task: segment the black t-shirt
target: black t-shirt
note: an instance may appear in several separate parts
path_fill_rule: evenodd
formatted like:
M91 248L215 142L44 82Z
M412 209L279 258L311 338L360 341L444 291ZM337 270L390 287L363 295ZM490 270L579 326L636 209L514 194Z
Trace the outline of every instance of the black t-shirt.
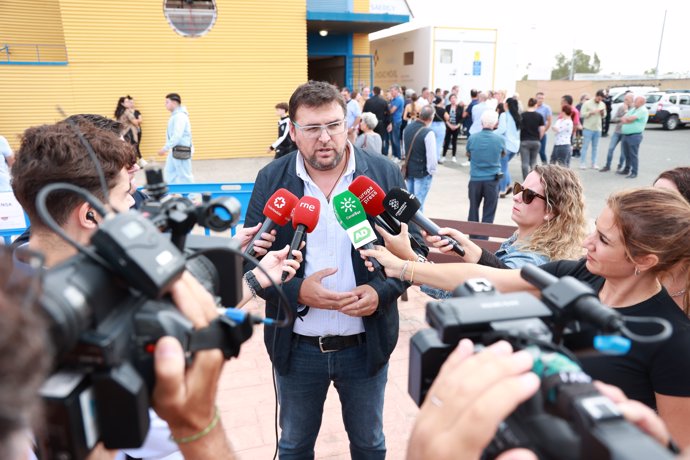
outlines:
M522 113L520 137L521 141L533 140L540 141L539 127L545 125L543 117L538 112L532 112L526 111Z
M433 120L433 122L445 122L444 116L446 112L445 107L435 106L434 105L435 110L435 114Z
M616 309L621 315L637 317L659 317L668 320L674 327L672 335L667 341L652 343L641 343L633 341L630 351L626 355L618 356L609 356L599 355L580 358L583 369L595 379L620 387L628 397L642 402L652 408L656 408L655 393L666 395L686 397L690 396L690 320L675 303L663 287L660 292L649 299L636 305ZM544 264L540 268L558 277L569 275L589 285L598 293L606 280L587 271L585 258L578 261L561 261ZM635 334L652 335L660 331L657 325L629 323L627 325Z

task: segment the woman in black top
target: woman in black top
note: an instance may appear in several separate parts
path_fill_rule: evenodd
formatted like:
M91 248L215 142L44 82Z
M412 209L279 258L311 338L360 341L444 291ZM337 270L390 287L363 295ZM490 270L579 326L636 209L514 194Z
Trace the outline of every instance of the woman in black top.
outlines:
M458 103L456 94L452 94L449 100L450 104L445 107L444 119L446 126L445 136L443 144L443 151L440 163L444 162L446 153L449 147L452 147L452 161L456 163L457 142L462 126L462 117L464 109L464 105L462 102Z
M596 222L596 230L585 239L586 258L576 261L560 261L546 264L539 267L557 276L572 276L590 285L597 293L602 303L616 309L623 315L643 317L653 316L666 318L673 326L672 336L667 341L652 343L633 342L628 354L621 356L601 356L583 359L583 369L597 379L620 386L628 397L639 400L656 409L681 447L690 446L690 430L686 429L690 416L690 320L678 307L659 281L660 277L675 265L690 262L690 205L676 192L648 187L613 193ZM489 279L499 292L530 291L538 296L538 290L521 278L519 270L500 269L467 263L449 264L414 263L410 270L403 270L405 263L381 246L374 250L361 251L363 255L375 257L389 275L409 281L414 275L414 282L450 290L468 279L481 277ZM686 273L685 286L690 288L690 275ZM644 332L643 327L630 326L638 332ZM429 241L438 246L437 239L433 238Z
M520 152L522 165L523 181L536 164L539 151L541 145L540 141L544 134L545 128L543 116L536 112L537 99L530 98L528 102L528 110L522 113L520 136Z

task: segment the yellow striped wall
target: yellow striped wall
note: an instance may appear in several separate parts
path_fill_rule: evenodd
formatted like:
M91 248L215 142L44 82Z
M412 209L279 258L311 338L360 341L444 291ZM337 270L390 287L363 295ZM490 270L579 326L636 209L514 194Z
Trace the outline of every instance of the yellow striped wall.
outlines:
M1 0L0 5L0 48L4 43L25 44L41 44L64 45L64 38L60 10L59 0L43 0L39 1L15 0ZM0 61L5 57L0 53Z
M33 124L53 121L60 118L53 107L58 103L69 113L89 112L112 116L119 95L132 94L143 117L142 154L152 157L165 141L165 130L169 115L164 106L164 95L170 92L179 92L190 113L197 159L257 156L264 153L277 136L277 121L273 108L275 103L287 100L295 87L307 79L306 20L306 2L275 0L217 0L218 17L211 31L203 37L182 37L172 30L163 13L163 1L119 0L115 2L84 0L59 0L59 8L70 64L64 67L0 66L0 86L3 90L3 108L0 112L0 131L16 146L17 135ZM15 4L30 5L38 21L29 21L28 28L45 21L48 15L37 8L46 0L21 0ZM3 13L18 17L20 11L10 8Z

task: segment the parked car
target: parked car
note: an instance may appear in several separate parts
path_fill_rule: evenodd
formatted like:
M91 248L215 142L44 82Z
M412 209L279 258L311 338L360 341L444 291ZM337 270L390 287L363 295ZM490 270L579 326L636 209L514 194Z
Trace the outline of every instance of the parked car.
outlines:
M651 92L658 92L660 88L652 86L629 86L627 87L615 87L609 88L609 93L612 98L612 110L611 108L612 118L616 114L619 108L622 104L626 93L631 92L636 95L645 95ZM611 118L613 122L617 122L619 120Z
M668 90L664 92L654 92L646 94L646 106L649 112L649 123L661 123L664 129L673 130L690 122L690 90Z

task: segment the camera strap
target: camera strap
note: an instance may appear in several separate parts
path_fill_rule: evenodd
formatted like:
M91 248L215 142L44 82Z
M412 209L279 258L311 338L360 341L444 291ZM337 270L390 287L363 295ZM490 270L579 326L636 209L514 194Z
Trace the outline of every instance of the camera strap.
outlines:
M226 360L238 356L240 350L241 344L250 338L254 328L248 319L239 323L223 315L216 317L206 328L198 329L191 332L189 339L188 351L193 353L201 350L220 349L223 353Z

